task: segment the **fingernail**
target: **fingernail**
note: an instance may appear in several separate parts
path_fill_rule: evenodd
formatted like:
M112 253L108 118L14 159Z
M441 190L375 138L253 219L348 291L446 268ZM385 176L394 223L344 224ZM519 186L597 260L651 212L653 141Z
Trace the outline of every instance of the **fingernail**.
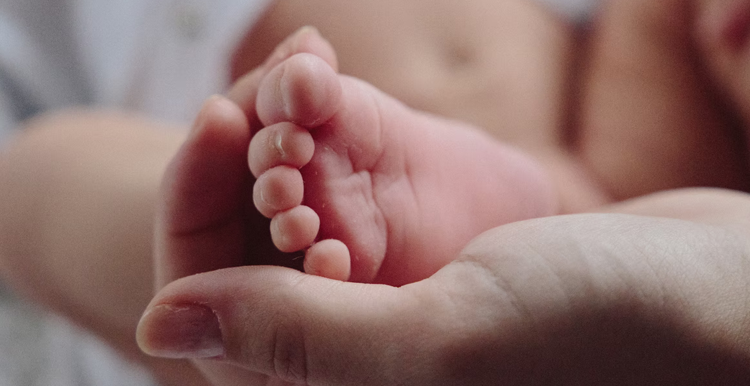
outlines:
M225 352L218 318L210 308L202 305L174 305L166 304L153 307L144 314L139 324L137 336L138 344L145 353L154 356L168 358L213 358L222 356Z

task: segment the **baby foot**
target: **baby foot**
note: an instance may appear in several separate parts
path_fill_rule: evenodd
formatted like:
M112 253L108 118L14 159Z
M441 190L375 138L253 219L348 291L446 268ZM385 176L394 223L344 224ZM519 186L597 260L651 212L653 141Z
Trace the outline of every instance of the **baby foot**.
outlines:
M276 247L285 252L307 248L305 265L308 270L343 279L347 278L351 264L350 280L398 285L426 278L456 257L466 243L481 232L506 223L556 213L556 195L544 172L527 156L494 140L479 130L467 125L414 111L362 81L337 74L331 63L312 53L299 53L286 59L269 71L260 82L256 102L257 117L264 126L252 139L249 152L249 166L257 181L254 187L254 202L259 212L272 219L271 234Z

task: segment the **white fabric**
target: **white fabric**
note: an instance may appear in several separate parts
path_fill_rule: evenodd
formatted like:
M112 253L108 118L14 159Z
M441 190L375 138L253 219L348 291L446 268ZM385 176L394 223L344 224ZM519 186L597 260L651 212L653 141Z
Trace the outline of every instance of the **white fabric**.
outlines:
M79 104L137 110L158 119L189 121L204 99L211 94L223 91L228 77L228 59L234 45L270 0L1 0L0 5L0 127L0 139L22 120L42 111Z
M27 305L11 299L7 293L3 292L0 301L0 386L155 386L156 384L148 373L142 369L121 359L115 351L94 337L73 326L63 319L45 314Z
M89 67L94 100L105 105L129 108L144 112L154 117L175 120L191 119L203 100L212 93L222 92L228 78L228 59L237 40L250 24L250 15L256 15L264 0L214 0L123 0L104 2L100 0L79 0L84 6L77 8L76 20L82 20L75 32L84 61Z

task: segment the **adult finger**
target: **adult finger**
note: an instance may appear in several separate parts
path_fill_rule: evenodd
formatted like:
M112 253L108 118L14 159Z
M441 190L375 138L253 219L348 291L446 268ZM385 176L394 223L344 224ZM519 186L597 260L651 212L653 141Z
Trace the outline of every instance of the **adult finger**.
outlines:
M214 269L240 265L244 256L244 244L238 241L246 237L243 233L245 225L244 210L250 197L252 178L246 165L246 154L250 139L248 124L241 110L229 100L216 96L206 102L188 138L171 162L164 176L155 224L155 244L157 289L177 278Z
M148 354L172 357L215 357L252 371L290 382L341 385L444 385L516 383L600 384L613 379L633 380L632 384L669 380L678 382L715 379L746 379L750 372L737 358L746 357L748 344L743 326L747 324L747 307L737 303L748 288L746 242L718 228L674 220L603 214L540 219L498 228L474 240L464 252L464 256L425 281L399 288L332 281L277 267L241 267L192 276L170 284L153 300L139 326L139 343Z
M182 279L170 284L159 293L148 308L140 325L138 336L141 347L149 354L167 357L209 358L218 357L255 373L260 373L292 383L319 384L374 384L367 379L379 377L375 384L397 384L399 374L419 370L418 361L424 360L424 353L417 353L428 347L399 347L399 343L425 332L415 329L415 325L424 325L424 307L405 291L391 287L340 282L303 274L293 270L268 267L243 267L211 272Z

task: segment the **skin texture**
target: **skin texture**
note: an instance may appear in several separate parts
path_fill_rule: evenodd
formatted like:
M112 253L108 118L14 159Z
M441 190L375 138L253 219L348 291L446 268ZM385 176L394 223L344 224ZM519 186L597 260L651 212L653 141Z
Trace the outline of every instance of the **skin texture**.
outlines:
M699 2L682 0L651 1L635 0L608 1L595 24L590 43L588 69L582 77L583 101L579 116L580 130L576 144L577 152L608 194L618 201L661 190L689 186L715 186L744 190L748 188L747 160L741 124L736 115L723 100L725 95L712 84L702 57L697 55L694 9Z
M233 269L193 276L172 283L152 301L151 309L173 304L209 306L223 337L207 343L228 364L245 368L270 384L277 381L313 384L497 384L499 379L511 384L633 384L656 383L703 384L710 382L741 384L748 376L748 343L745 329L747 304L731 295L745 292L749 283L743 268L747 266L747 195L723 191L685 190L649 197L608 209L637 215L584 215L534 220L496 228L471 242L458 260L424 281L396 289L336 283L283 270ZM140 343L147 350L157 348L176 356L201 357L188 351L175 350L181 340L150 347L151 340L170 325L147 313L141 322ZM251 284L233 285L232 275L257 278ZM346 344L368 340L368 350L362 352ZM224 302L228 294L242 293L243 302ZM258 326L274 326L267 336L257 333ZM657 57L647 63L668 65L670 60ZM472 358L452 371L456 358ZM607 85L592 76L589 87ZM319 297L309 294L334 292L339 296ZM240 304L252 304L253 313L244 312ZM668 128L655 131L657 138L670 132ZM252 341L240 339L249 331L254 332ZM458 341L451 340L458 329L464 333ZM597 64L605 70L611 68L605 59ZM682 100L676 106L702 103ZM280 311L274 304L293 304ZM679 156L688 147L677 146ZM650 216L675 217L678 221ZM416 364L404 358L420 358ZM276 312L263 312L265 305ZM362 307L362 297L370 301Z
M558 144L559 125L565 112L560 98L567 86L565 76L570 60L571 32L566 25L543 7L528 1L510 1L474 0L457 7L453 1L412 0L408 1L388 0L376 3L363 0L342 2L337 0L284 0L275 3L238 48L233 66L235 78L239 78L261 64L282 40L305 25L316 26L339 52L339 72L365 80L384 92L414 108L467 122L487 129L504 141L529 143L537 146ZM536 50L523 49L532 45Z
M157 338L172 327L163 307L209 307L213 325L220 329L222 340L204 341L202 349L221 354L223 366L214 360L203 363L204 369L227 366L214 374L214 381L224 385L228 369L250 372L243 376L260 384L302 383L313 385L367 385L548 384L578 385L615 384L742 384L750 373L747 331L747 304L733 295L747 292L747 195L724 191L695 190L675 192L627 203L615 209L631 215L603 214L563 216L520 222L493 229L472 241L456 260L425 281L398 288L338 282L273 267L235 268L191 276L171 283L153 300L139 328L139 341L145 349L174 356L200 357L200 351L179 351L183 336L170 342ZM690 220L674 220L632 214L639 213L673 214ZM679 209L687 205L697 210L687 214ZM359 349L367 341L367 350Z
M576 50L573 28L534 1L520 0L503 1L475 0L460 5L452 1L390 0L374 3L362 0L343 2L339 0L286 0L275 3L238 48L233 67L237 79L260 64L282 40L304 25L313 25L337 48L339 72L362 79L412 108L468 123L483 129L501 141L518 147L534 156L549 169L562 197L561 210L567 213L589 209L609 201L589 172L584 168L570 144L569 109L576 98L570 98L571 78L570 70Z
M254 189L272 198L274 192L281 198L277 205L255 199L256 207L271 219L271 235L281 251L292 252L313 244L316 237L338 239L348 246L351 254L352 280L400 285L423 279L450 261L473 236L493 227L518 220L555 214L557 210L556 190L549 178L531 157L497 142L474 127L411 110L367 84L353 78L340 76L318 55L291 51L290 56L269 71L258 84L257 113L265 127L259 135L280 125L294 124L307 129L315 147L315 154L303 165L267 162L279 153L277 142L270 146L250 146L250 168L258 179ZM300 39L322 39L312 30L303 30L289 40L289 45ZM298 153L291 142L282 140L293 153ZM259 140L268 144L268 134ZM297 201L287 200L286 196L294 196ZM310 207L314 212L315 218L310 217Z
M741 383L748 375L744 304L723 300L730 291L744 291L748 279L740 272L747 266L744 211L747 206L747 195L722 191L689 190L622 204L613 210L640 215L582 215L534 220L498 227L471 242L458 259L425 280L398 288L337 284L284 270L233 268L178 279L157 295L141 321L138 336L142 349L157 355L193 358L218 357L221 361L196 362L215 383L224 383L237 378L253 379L258 384L294 383L315 384L494 384L501 379L511 384L554 382L564 384L702 383L717 379L729 384ZM212 326L194 335L174 337L163 333L172 329L172 308L191 309L197 325ZM192 159L205 167L220 159L219 151L188 142L173 166ZM178 245L194 240L211 241L205 227L180 222L182 229L195 229L199 234L181 233L180 238L161 233L175 251L186 250ZM194 267L201 257L190 253L174 254L167 250L158 255L170 265ZM365 355L354 360L346 343L363 339L369 342ZM265 312L263 305L292 304L288 316L283 308ZM453 373L446 364L467 357L472 358ZM310 298L314 292L337 293L341 296ZM708 286L719 278L730 278L719 288ZM559 363L564 352L576 359L571 363ZM265 337L256 326L273 326ZM192 195L185 200L200 206L201 199ZM698 212L674 211L688 204ZM450 340L456 330L462 332L459 343ZM183 191L173 190L173 198L180 203ZM162 217L163 226L170 227L174 219ZM233 277L256 277L249 284ZM187 174L173 176L176 181L190 178ZM682 218L678 221L641 215ZM341 331L351 331L353 335L340 337ZM513 360L521 351L525 360ZM414 364L403 358L420 358ZM203 154L199 163L192 154ZM368 326L367 334L357 326ZM213 130L207 125L199 132ZM362 296L370 301L362 306ZM186 348L185 340L195 343Z
M18 290L102 336L130 356L151 366L165 384L185 385L199 380L188 371L175 371L176 381L170 383L169 370L136 351L131 338L140 311L149 300L152 277L150 270L153 203L164 168L184 139L182 135L155 136L163 124L145 119L124 119L121 113L96 112L93 120L88 111L72 110L43 117L27 124L29 134L17 137L0 156L2 211L2 242L0 246L3 274ZM349 72L380 84L398 85L402 89L401 96L412 105L434 110L450 106L456 113L476 104L475 118L479 110L478 96L494 94L506 84L481 81L471 73L495 71L498 55L481 55L469 61L477 65L444 68L456 76L448 76L444 70L432 71L429 79L414 77L415 73L425 74L424 66L434 60L453 59L455 50L442 50L445 35L422 32L427 26L409 30L408 45L390 51L391 37L378 43L368 34L376 55L361 55L351 30L359 30L367 15L380 15L369 8L351 7L355 14L341 13L337 19L326 15L327 35L343 45L344 63ZM522 35L538 44L552 36L554 42L567 36L564 26L539 8L529 7L525 1L502 3L505 8L487 12L486 3L477 1L473 12L459 16L446 2L432 18L432 32L457 23L450 35L473 47L472 52L500 52L491 44L509 44L513 39L484 38L472 43L489 26L503 26L502 36ZM566 58L566 50L550 47L515 57L518 61L508 70L508 79L539 80L541 100L550 103L551 116L535 113L528 116L548 122L532 126L546 130L557 123L560 113L557 104L564 85L562 65L538 77L520 77L527 69L527 63L555 63ZM299 256L280 255L267 238L249 241L256 249L252 263L302 266ZM291 20L302 25L316 20L305 19L304 9L326 9L310 2L295 2L296 6L274 13L276 22ZM423 9L415 3L413 7L398 10L399 17L388 31L392 37L403 37L415 18L408 15L424 15ZM271 39L268 50L287 32L273 34L268 18L249 34L244 44L261 47L264 39ZM466 34L456 34L466 17L484 17ZM268 221L250 223L251 234L267 235ZM106 272L81 278L79 267L92 265ZM389 71L406 63L423 63L408 72ZM117 256L118 265L99 264L102 256ZM519 16L498 24L491 19L519 12ZM401 54L410 50L423 59L415 61ZM374 57L390 66L368 67ZM240 188L243 197L250 197L250 182ZM133 167L129 162L142 159L149 167ZM238 63L233 66L238 75L250 69ZM238 58L251 58L253 54L238 48ZM436 95L453 96L452 100L431 100ZM517 86L527 91L534 87L522 82ZM559 76L559 80L541 83L542 79ZM520 122L497 130L522 127ZM519 120L524 115L508 108ZM98 210L117 206L122 211ZM403 77L386 82L394 73ZM531 61L538 54L552 56ZM417 83L403 83L408 79L422 79ZM430 85L452 92L436 92ZM485 94L484 84L494 85ZM102 278L100 285L90 277ZM383 4L385 10L397 4ZM441 79L451 79L446 83L435 83ZM416 47L431 47L425 52ZM433 2L427 8L437 10ZM457 103L466 96L467 103ZM278 2L285 6L293 3Z
M612 383L655 383L704 384L717 379L743 385L747 355L745 303L740 295L747 291L744 273L746 196L716 190L663 195L637 202L623 211L640 215L675 216L687 222L673 222L647 217L580 216L546 219L496 229L470 244L462 255L467 264L449 265L438 278L407 290L333 282L277 268L245 268L241 271L224 270L180 280L161 293L151 306L203 300L224 317L229 369L240 365L268 374L345 384L350 380L385 384L431 382L444 363L458 363L455 358L474 358L466 366L454 366L445 383L465 384L499 353L493 348L476 344L483 331L506 331L507 338L492 338L510 348L532 348L534 363L522 362L516 351L507 352L503 376L531 383L548 374L585 385L584 370L600 370L589 384ZM134 333L135 309L149 301L151 225L156 187L164 166L184 139L179 135L163 138L150 128L134 134L134 127L156 125L153 121L113 125L120 117L104 114L92 122L84 112L71 112L35 122L34 134L17 139L0 157L0 216L2 269L4 276L48 307L53 307L118 345ZM533 304L531 316L541 308L550 328L561 325L571 334L546 334L576 339L546 341L524 331L530 324L505 323L504 314L512 314L519 304ZM303 366L292 360L301 340L277 340L280 350L266 339L246 341L247 331L268 331L294 338L302 330L315 344L305 351L323 365ZM162 283L233 264L186 260L159 268ZM152 367L165 384L186 385L201 379L184 368L171 369L134 353L134 357ZM403 362L415 355L393 355L432 338L439 349L453 348L459 355L436 359L425 351L425 363ZM496 279L537 272L539 287L495 288ZM104 268L100 256L115 256L120 269L80 279L78 266ZM154 314L143 322L142 340L169 328ZM545 303L544 297L560 286L563 294L580 294L569 310L567 303ZM637 14L631 7L610 14L614 19L637 21L649 16L652 8ZM257 243L256 262L275 262L275 247ZM146 168L133 168L132 162L144 156L144 148L155 158ZM502 262L498 271L470 268L490 260ZM82 199L82 192L100 192L102 182L111 182L109 193ZM252 384L274 384L276 376L241 379ZM113 206L121 209L134 221L113 221ZM503 308L497 294L514 296L521 300ZM441 307L422 310L413 303L415 298ZM616 47L616 34L602 39L601 47ZM104 197L118 197L115 204L89 205ZM558 272L571 275L551 275L543 269L561 264ZM244 202L251 202L250 183L242 190ZM119 277L129 277L127 287L112 286ZM74 160L78 168L66 168L60 160ZM118 179L137 169L138 179ZM102 278L102 285L90 286L92 277ZM247 302L232 303L239 292ZM460 95L429 91L421 95ZM635 137L645 139L652 132L638 133ZM224 384L238 384L240 380L224 379ZM575 379L572 369L580 369L581 378ZM604 56L607 50L598 50L592 57ZM558 359L570 359L562 370ZM679 183L689 185L694 181L688 177ZM694 377L686 380L675 369ZM642 374L646 381L627 378ZM124 188L134 184L139 194ZM487 278L484 290L477 278ZM94 208L108 208L103 216ZM643 357L641 364L626 361ZM256 229L269 229L267 221ZM612 351L624 345L630 350ZM625 357L606 357L621 352ZM628 52L638 53L637 45Z

